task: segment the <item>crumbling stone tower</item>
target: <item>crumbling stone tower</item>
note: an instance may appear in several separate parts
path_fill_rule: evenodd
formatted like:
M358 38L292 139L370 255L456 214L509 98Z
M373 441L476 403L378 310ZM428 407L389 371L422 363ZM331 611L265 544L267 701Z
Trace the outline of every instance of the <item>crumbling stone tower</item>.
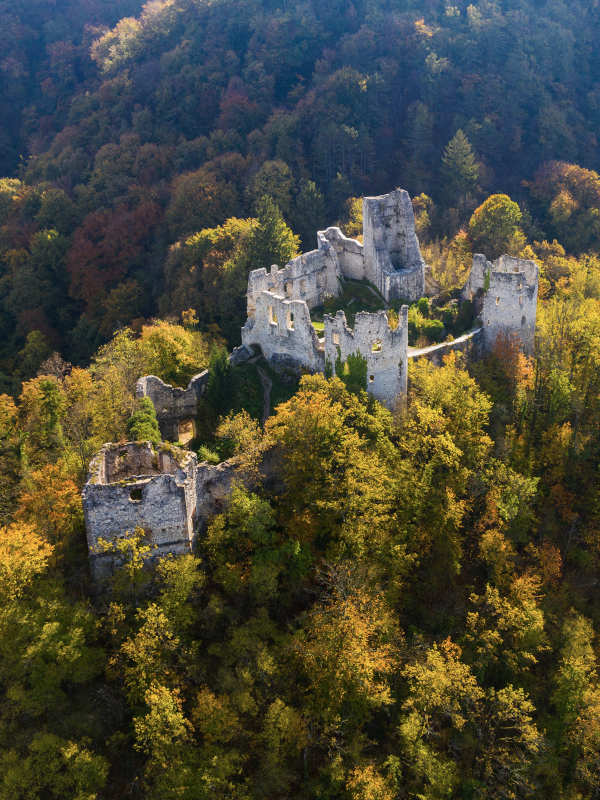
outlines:
M391 329L386 311L373 313L359 312L355 318L354 330L348 326L344 312L339 310L335 316L326 315L324 319L324 338L326 362L334 366L338 355L344 362L350 354L360 353L367 361L367 391L383 404L390 407L403 400L407 393L408 337L408 306L403 306L400 311L398 325L395 329Z
M413 301L417 300L425 294L425 263L422 257L415 229L414 214L411 199L405 190L397 189L385 195L363 198L363 226L365 278L374 284L387 301L401 298Z
M130 442L122 444L106 444L91 462L89 478L83 490L82 496L91 568L95 577L101 578L110 573L113 567L113 557L99 550L99 538L112 541L137 527L143 528L157 555L164 553L184 554L191 551L194 532L197 490L197 459L195 453L172 447L155 447L149 442Z
M474 302L476 311L482 319L482 336L484 348L488 350L493 347L499 335L516 337L520 342L522 350L528 354L533 353L537 307L538 283L538 269L535 262L505 255L492 262L487 261L484 255L476 254L473 258L473 264L469 278L463 290L463 297Z

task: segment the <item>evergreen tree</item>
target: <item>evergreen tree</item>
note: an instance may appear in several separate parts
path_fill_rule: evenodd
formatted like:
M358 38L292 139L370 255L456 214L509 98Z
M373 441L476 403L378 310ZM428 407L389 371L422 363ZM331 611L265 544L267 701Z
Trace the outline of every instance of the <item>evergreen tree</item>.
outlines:
M150 441L155 444L161 442L161 436L158 425L155 408L149 397L143 397L139 402L138 408L134 411L127 423L127 432L130 438L135 441Z
M449 200L458 199L460 208L465 208L469 194L476 190L479 176L479 168L471 144L463 131L459 129L446 147L442 158L442 175L444 187Z
M233 396L232 375L232 370L227 351L224 346L217 346L212 351L209 364L209 378L205 396L209 405L214 412L216 416L226 415L231 409Z
M255 230L249 245L249 261L251 269L258 269L262 267L269 269L272 264L283 266L298 253L299 243L299 237L293 233L283 218L279 208L270 196L265 195L260 200L257 206L257 215L259 223Z
M310 250L315 246L316 236L316 231L322 228L326 220L325 200L323 195L313 180L303 180L296 198L294 217L294 226L299 232L301 238L303 250Z

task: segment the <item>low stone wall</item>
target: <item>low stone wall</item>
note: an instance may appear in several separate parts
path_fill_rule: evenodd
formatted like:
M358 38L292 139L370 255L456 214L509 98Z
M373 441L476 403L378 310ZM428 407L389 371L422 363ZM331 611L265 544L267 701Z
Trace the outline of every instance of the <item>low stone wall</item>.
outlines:
M426 358L438 366L442 365L444 357L451 352L461 352L468 358L478 358L480 354L483 340L482 334L483 328L478 328L448 342L444 342L423 348L408 348L408 359Z

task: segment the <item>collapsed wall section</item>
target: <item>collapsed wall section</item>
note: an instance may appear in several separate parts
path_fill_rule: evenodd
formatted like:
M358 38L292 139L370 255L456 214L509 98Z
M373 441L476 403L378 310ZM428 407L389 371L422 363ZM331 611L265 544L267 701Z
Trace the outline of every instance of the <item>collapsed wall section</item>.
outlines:
M403 306L400 311L397 329L391 329L386 311L379 311L374 313L360 312L356 315L353 329L348 326L344 312L339 310L335 316L326 315L324 319L325 341L325 359L333 368L338 358L345 362L349 355L359 353L367 362L367 383L365 388L376 399L389 408L393 408L405 398L407 389L408 315L408 306Z
M307 303L302 300L289 300L272 292L264 291L255 296L255 308L253 316L249 317L242 331L242 343L247 348L254 346L260 347L265 358L273 364L278 362L313 372L324 371L324 355L323 344L318 338L312 325Z
M208 369L192 377L186 389L167 384L158 377L153 375L145 376L138 380L136 386L136 394L138 398L149 397L154 405L162 438L169 441L178 441L180 424L187 420L195 420L197 412L198 400L205 392L209 377Z
M418 300L425 292L425 264L421 254L418 240L415 229L414 214L410 197L405 190L397 189L380 197L363 197L363 227L365 278L373 283L387 301L401 298L412 301Z
M317 233L318 249L300 255L288 262L282 269L274 264L269 272L263 268L252 271L249 276L247 295L248 317L254 316L258 296L265 290L290 300L304 300L310 309L323 304L326 298L339 293L340 268L336 251L325 236Z
M154 405L161 434L163 440L175 442L182 440L181 429L183 425L194 426L198 410L198 401L205 393L209 380L209 369L204 371L192 377L186 389L171 386L155 375L142 376L136 383L136 398L149 397ZM243 347L238 347L233 350L229 357L230 363L234 366L244 363L252 357L252 352Z
M331 246L336 256L339 274L347 279L360 280L365 280L365 264L363 244L357 240L345 236L339 227L329 227L325 230L317 233L319 249L325 249L325 241Z
M194 534L194 521L197 500L196 473L197 460L194 453L176 448L155 447L149 442L130 442L123 444L106 444L91 462L89 476L82 493L83 506L91 568L95 577L102 578L111 572L115 564L115 554L104 553L99 545L100 538L111 543L138 527L143 529L155 555L166 553L182 554L191 551Z

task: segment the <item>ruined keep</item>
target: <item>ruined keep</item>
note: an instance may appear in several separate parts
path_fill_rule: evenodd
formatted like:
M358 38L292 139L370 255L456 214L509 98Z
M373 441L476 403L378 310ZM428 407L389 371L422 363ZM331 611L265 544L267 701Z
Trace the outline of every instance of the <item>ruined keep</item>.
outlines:
M518 339L524 352L530 355L533 351L537 308L538 282L538 268L535 262L505 255L492 262L487 261L484 255L476 254L473 258L471 272L463 290L463 298L474 302L477 315L481 318L484 349L489 350L494 344L499 335L514 337Z
M168 445L154 447L150 442L128 442L121 444L105 444L91 462L88 478L82 493L88 547L92 572L96 578L103 578L113 571L115 554L103 552L98 540L112 542L139 527L144 530L154 557L167 553L182 554L191 552L195 537L208 518L219 509L230 493L235 467L230 461L215 466L205 463L198 465L195 453Z

